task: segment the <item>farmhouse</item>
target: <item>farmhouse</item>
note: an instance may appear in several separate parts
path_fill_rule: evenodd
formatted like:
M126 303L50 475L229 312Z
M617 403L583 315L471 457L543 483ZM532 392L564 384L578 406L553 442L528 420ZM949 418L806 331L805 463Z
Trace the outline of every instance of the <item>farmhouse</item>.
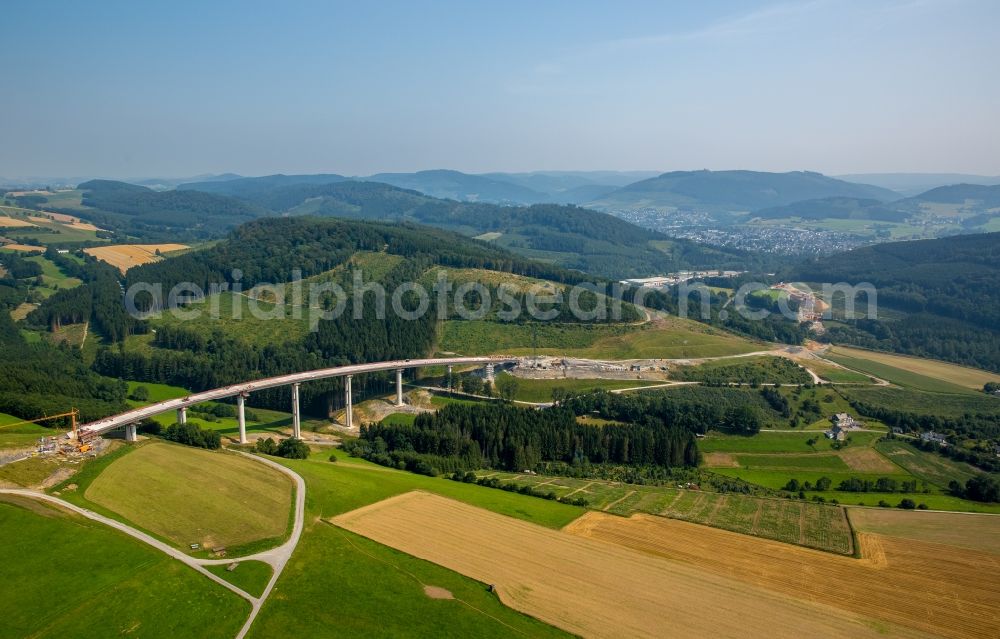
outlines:
M824 432L826 438L838 441L843 441L846 437L846 431L863 428L863 423L856 420L846 413L838 413L831 418L833 425L830 429Z
M934 431L927 431L920 434L921 441L929 442L933 442L942 445L947 445L947 440L945 435L938 433Z

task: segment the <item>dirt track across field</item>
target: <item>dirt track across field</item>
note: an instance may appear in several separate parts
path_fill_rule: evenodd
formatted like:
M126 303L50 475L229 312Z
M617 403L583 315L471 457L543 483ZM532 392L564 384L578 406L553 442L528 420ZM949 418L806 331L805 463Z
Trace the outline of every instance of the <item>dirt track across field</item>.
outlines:
M766 637L773 639L808 637L879 637L876 626L856 615L840 611L818 602L808 602L680 562L507 517L439 496L414 490L336 517L331 520L335 525L494 586L505 604L573 633L587 637ZM891 636L921 636L913 631L901 634L887 624L877 624ZM604 514L609 519L629 521Z

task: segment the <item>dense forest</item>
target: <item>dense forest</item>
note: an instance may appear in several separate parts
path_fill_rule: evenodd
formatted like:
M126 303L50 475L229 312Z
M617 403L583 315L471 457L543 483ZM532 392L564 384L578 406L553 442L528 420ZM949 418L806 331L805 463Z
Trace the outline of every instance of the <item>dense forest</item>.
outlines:
M78 350L43 342L28 344L7 312L0 313L0 411L28 419L66 412L73 408L79 409L81 420L92 420L121 410L125 407L126 386L123 382L99 376L87 368Z
M907 313L906 319L848 320L843 327L834 326L824 340L938 358L1000 372L1000 289L996 284L1000 279L1000 233L957 236L940 239L882 244L808 262L788 272L789 279L816 282L868 282L876 286L878 305Z
M516 408L508 404L485 404L481 405L448 405L437 412L418 415L413 425L363 425L360 442L353 447L354 452L384 465L416 465L421 462L440 472L488 467L515 470L533 469L543 462L650 465L666 467L695 466L698 461L697 445L692 431L653 416L645 416L636 422L606 428L578 423L572 406L558 406L541 410ZM408 453L417 454L418 458L408 457Z

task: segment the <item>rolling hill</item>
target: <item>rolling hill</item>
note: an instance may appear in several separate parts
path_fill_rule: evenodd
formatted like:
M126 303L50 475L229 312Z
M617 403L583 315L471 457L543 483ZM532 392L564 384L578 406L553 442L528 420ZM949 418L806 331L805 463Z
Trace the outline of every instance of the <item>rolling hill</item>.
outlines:
M727 171L702 171L674 171L625 186L587 205L604 210L624 210L644 208L691 208L710 211L752 211L768 207L781 206L804 200L832 197L868 198L884 201L896 200L900 196L892 191L879 187L842 181L812 172L771 173L739 170Z
M1000 278L1000 233L955 236L938 239L888 243L858 249L808 262L786 272L786 278L812 282L872 283L876 288L879 307L900 311L891 319L851 319L842 326L834 325L825 337L831 341L936 358L996 371L1000 369L1000 291L995 284Z
M751 258L742 252L703 246L690 241L675 239L636 226L608 214L580 207L543 204L528 206L505 206L433 198L417 191L404 189L381 183L349 180L329 183L291 183L265 190L244 190L243 201L268 209L274 215L314 215L397 222L406 221L451 230L467 236L478 237L519 254L563 267L610 278L638 277L701 266L715 268L744 267Z
M156 191L142 186L107 180L91 180L76 187L82 192L82 209L74 209L73 213L105 227L129 234L160 235L171 237L209 237L254 218L269 214L266 210L252 203L206 192L181 190Z
M871 220L895 222L903 222L909 217L909 213L874 199L846 197L830 197L801 201L782 206L765 208L755 212L753 216L765 219L778 219L794 217L811 220L832 219Z
M486 176L473 175L451 170L428 170L414 173L382 173L363 178L367 181L389 184L400 188L414 190L431 197L476 202L486 202L500 204L532 204L546 201L548 198L546 194L524 186Z

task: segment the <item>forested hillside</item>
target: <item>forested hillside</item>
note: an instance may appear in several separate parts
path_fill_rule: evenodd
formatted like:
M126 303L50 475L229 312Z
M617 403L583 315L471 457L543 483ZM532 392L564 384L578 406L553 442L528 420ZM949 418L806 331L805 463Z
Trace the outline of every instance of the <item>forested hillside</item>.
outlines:
M705 246L686 240L672 239L600 212L573 206L539 205L524 207L462 202L432 198L418 192L372 182L343 181L323 184L301 183L285 185L243 196L250 202L278 214L305 214L391 221L409 221L448 229L470 236L485 235L492 242L528 257L551 261L563 267L610 278L637 277L694 267L745 267L752 258L743 252Z
M223 196L197 191L156 191L140 186L105 180L94 180L78 185L83 192L82 204L90 209L76 209L71 212L92 221L100 226L125 233L154 237L193 238L214 236L234 226L269 213L264 209L251 203Z
M941 239L893 243L863 248L806 263L790 271L788 278L814 282L869 282L877 288L879 306L905 312L904 319L851 320L843 327L833 327L827 337L830 341L850 343L872 348L929 356L994 370L1000 370L1000 289L996 286L1000 278L1000 233L948 237Z
M343 314L333 319L318 319L314 330L290 332L297 324L290 319L292 301L286 301L285 319L275 319L276 326L290 327L277 340L261 342L246 339L238 321L229 316L210 324L158 323L148 349L106 348L98 352L94 368L107 376L138 380L164 382L197 390L248 379L341 364L421 357L431 353L438 335L438 295L431 295L427 311L416 321L389 312L380 320L372 294L365 298L361 319L354 319L355 305L350 275L342 270L355 256L364 255L369 268L364 281L378 281L391 294L401 283L420 281L432 267L479 269L571 284L583 277L578 273L526 259L491 245L443 230L412 225L301 216L256 220L233 231L228 239L210 248L128 270L126 286L142 282L158 283L167 291L178 282L193 282L207 292L211 284L239 284L245 292L258 283L289 283L297 268L302 278L341 283L348 296ZM303 403L309 410L321 415L339 401L340 380L332 380L303 387ZM370 374L354 381L359 399L370 389L386 390L388 377ZM280 391L255 393L252 401L267 406L285 407L286 393ZM405 308L416 308L412 294L402 297ZM622 321L635 321L639 317L632 311ZM442 309L449 318L454 309ZM311 309L298 307L306 315Z
M81 420L92 420L123 409L126 392L125 383L102 377L89 370L82 360L79 351L42 342L27 344L8 312L2 311L0 316L0 411L27 419L67 412L72 407L79 409Z

